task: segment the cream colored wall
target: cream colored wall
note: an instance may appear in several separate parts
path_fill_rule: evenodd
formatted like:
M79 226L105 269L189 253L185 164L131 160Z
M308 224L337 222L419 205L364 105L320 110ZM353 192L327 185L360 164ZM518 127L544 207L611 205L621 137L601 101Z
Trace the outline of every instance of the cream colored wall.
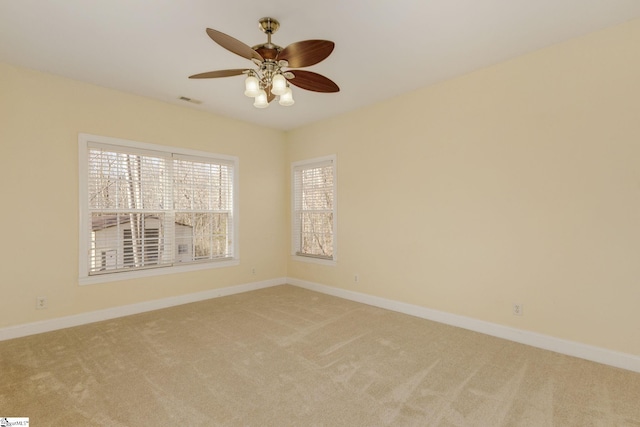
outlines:
M593 34L329 120L288 133L288 162L336 153L338 170L338 265L334 267L289 261L288 276L400 301L640 356L640 105L640 19L611 29ZM511 315L513 302L524 303L524 317ZM354 284L353 275L358 273L360 281Z
M640 356L640 315L636 307L640 297L640 119L640 21L637 20L286 134L188 109L0 63L0 169L3 235L0 247L0 327L15 325L288 275L292 277L423 306ZM240 157L240 266L97 285L78 286L78 182L77 135L82 132L232 155ZM334 267L291 261L288 256L288 175L291 161L337 153L338 171L338 265ZM50 308L35 311L35 296L47 296ZM511 316L511 303L524 303L525 316ZM31 262L23 260L26 253L36 254Z
M286 181L285 144L282 132L225 119L201 112L0 63L0 179L2 183L0 221L3 230L0 248L0 327L16 325L156 299L286 276L287 226L283 215L287 203L283 189ZM240 164L240 266L134 280L82 286L78 286L78 136L80 132L238 156ZM36 296L47 296L49 308L35 311Z

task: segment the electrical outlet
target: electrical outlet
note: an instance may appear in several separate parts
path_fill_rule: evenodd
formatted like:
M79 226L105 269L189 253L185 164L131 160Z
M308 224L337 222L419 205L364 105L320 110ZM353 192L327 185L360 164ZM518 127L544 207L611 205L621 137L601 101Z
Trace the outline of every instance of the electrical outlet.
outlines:
M519 303L514 303L512 309L512 311L513 315L518 316L522 316L523 314L523 304Z
M359 281L359 276L360 275L356 274L354 276L354 282L358 283Z
M46 297L37 297L36 300L36 309L46 309L47 307L47 301Z
M256 275L256 269L254 266L251 271L252 273L252 275Z

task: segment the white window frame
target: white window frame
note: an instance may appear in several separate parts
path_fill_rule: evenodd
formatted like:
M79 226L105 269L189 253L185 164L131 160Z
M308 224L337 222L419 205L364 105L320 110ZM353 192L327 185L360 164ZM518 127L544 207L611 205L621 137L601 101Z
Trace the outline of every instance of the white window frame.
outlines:
M337 207L338 203L337 184L337 159L336 155L329 155L310 159L293 162L291 166L291 255L293 260L318 264L334 266L337 265L338 256L337 233ZM296 191L295 178L296 169L302 168L311 168L320 166L328 162L332 163L333 169L333 222L332 226L333 242L333 254L331 259L316 257L309 255L298 255L298 249L299 235L296 229L296 202L298 195Z
M237 157L217 154L201 151L134 141L117 138L80 133L78 137L79 169L79 284L83 285L117 281L185 272L233 266L240 265L239 240L239 161ZM233 211L232 258L216 261L172 265L158 268L152 268L130 271L120 271L107 274L89 275L90 262L89 255L91 250L90 245L91 236L88 191L88 155L90 143L106 144L126 148L160 152L166 154L174 154L233 163Z

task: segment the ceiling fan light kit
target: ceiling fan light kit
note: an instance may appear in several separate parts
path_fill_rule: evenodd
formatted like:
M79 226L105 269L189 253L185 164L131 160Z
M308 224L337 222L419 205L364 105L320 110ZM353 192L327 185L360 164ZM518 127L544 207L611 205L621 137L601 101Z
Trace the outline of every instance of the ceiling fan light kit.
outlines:
M245 90L244 94L248 97L256 97L261 93L260 84L259 80L253 75L249 75L245 81Z
M292 91L290 87L287 87L284 93L280 96L279 100L279 104L283 106L289 106L293 105L295 101L293 99Z
M255 97L254 102L254 107L259 108L265 108L269 106L268 98L267 97L267 93L263 90L261 90L259 94Z
M271 92L274 94L278 96L282 95L285 93L288 86L286 79L282 74L275 74L272 79L272 83Z
M257 69L239 69L221 70L202 73L190 76L191 79L215 78L246 74L244 95L254 98L254 107L259 108L266 108L277 97L280 105L289 106L295 104L290 84L309 91L329 93L338 92L339 88L333 81L319 74L303 70L283 70L288 67L302 68L317 64L328 57L334 49L334 43L326 40L307 40L294 43L283 48L271 42L271 35L276 32L280 25L278 21L272 18L266 17L259 20L259 29L267 34L267 43L261 44L251 47L230 36L213 29L207 28L207 33L212 40L231 52L250 60L256 65Z

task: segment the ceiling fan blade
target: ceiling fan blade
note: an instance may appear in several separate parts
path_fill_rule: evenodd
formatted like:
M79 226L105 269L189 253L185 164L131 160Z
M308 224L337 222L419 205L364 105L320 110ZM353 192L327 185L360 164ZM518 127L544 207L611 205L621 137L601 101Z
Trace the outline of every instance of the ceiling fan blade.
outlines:
M214 78L234 76L243 74L247 70L243 69L229 69L225 70L211 71L209 72L201 73L189 76L190 79L197 79Z
M228 35L208 27L206 31L210 38L224 48L238 55L250 60L255 59L262 61L263 59L260 54L244 43Z
M301 70L288 70L288 72L292 73L295 77L287 81L296 86L310 91L330 93L337 92L340 90L337 84L328 78L313 72Z
M319 63L331 54L335 46L334 42L323 40L307 40L290 44L281 51L278 56L278 60L286 60L290 68L296 68L307 67Z

